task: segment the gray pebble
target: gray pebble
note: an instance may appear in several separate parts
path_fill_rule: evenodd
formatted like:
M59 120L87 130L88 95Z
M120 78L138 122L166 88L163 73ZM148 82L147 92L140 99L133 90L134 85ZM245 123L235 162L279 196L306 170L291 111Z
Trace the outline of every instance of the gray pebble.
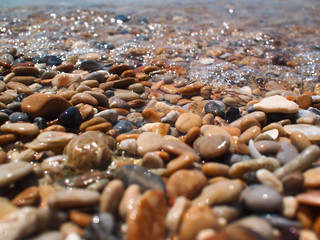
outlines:
M118 114L115 110L111 110L107 109L109 110L105 110L98 113L93 116L96 117L101 117L105 119L107 121L112 123L113 124L117 123L118 119Z

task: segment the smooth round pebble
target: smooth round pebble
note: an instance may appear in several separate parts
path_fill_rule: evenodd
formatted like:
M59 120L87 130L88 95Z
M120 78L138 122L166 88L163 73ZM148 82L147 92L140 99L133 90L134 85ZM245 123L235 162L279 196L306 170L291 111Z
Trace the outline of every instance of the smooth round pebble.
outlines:
M196 127L201 127L202 121L202 119L198 115L191 113L182 113L178 118L175 123L175 126L179 132L183 133L187 133L191 128Z
M129 121L125 120L123 120L119 121L113 128L114 129L120 130L119 131L120 134L128 132L131 130L132 130L132 125Z
M151 132L145 132L140 134L137 140L137 150L139 155L142 156L148 152L156 151L161 149L163 140L161 135Z
M215 158L219 157L229 152L230 142L229 138L223 135L217 135L213 136L210 136L200 137L196 139L193 145L195 151L200 154L200 156L206 160L211 160Z
M22 123L18 122L20 123L9 123L3 124L0 128L2 132L7 133L17 134L18 135L33 136L39 133L39 129L35 124L29 123Z
M224 118L225 116L225 110L221 103L220 104L214 101L210 101L206 103L204 107L205 113L210 113L214 115L214 116L218 116Z
M3 187L15 182L31 173L33 169L31 164L26 162L10 162L12 163L8 163L2 164L0 166L0 187Z
M58 119L58 123L67 128L74 128L80 125L82 121L82 117L78 108L72 106L59 115Z

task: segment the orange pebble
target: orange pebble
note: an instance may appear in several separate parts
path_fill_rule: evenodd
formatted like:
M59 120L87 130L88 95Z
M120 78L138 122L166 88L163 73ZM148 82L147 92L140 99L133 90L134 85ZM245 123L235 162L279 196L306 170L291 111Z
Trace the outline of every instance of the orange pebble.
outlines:
M81 227L85 228L87 226L91 223L93 217L89 214L75 210L71 210L69 214L70 220L75 223Z

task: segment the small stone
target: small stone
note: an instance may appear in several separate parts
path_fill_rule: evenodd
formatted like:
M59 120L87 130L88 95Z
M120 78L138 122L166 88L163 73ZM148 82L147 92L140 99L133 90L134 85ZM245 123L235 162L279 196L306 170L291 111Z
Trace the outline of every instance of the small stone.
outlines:
M249 140L251 139L255 139L261 132L261 131L260 127L256 126L253 126L249 128L244 132L243 132L239 138L239 141L244 142L242 143L248 144Z
M17 91L18 94L22 94L23 93L27 95L29 95L33 94L33 92L29 87L22 83L16 82L11 82L7 83L7 88L12 89L16 91Z
M225 119L230 123L236 120L241 117L239 110L237 107L231 106L231 107L227 109L226 114L226 115Z
M71 107L67 109L64 112L59 115L58 119L58 123L67 128L74 128L79 126L82 122L82 117L77 107Z
M304 179L304 186L307 188L316 188L320 187L320 168L313 168L308 170L303 173Z
M93 72L85 76L84 80L96 80L100 83L102 83L106 80L105 76L102 72L96 71L98 72Z
M287 143L283 142L285 143L280 143L280 149L279 147L278 152L276 156L276 157L280 162L282 165L287 163L289 162L298 156L299 152L298 151L295 147L295 146L289 143Z
M170 130L170 125L168 124L156 122L154 123L148 123L143 125L140 129L144 132L150 131L163 136L169 134Z
M205 175L209 177L223 176L228 177L229 175L229 166L228 166L225 164L218 163L214 162L208 162L210 163L206 163L202 166L202 170Z
M150 122L160 122L161 120L160 116L154 109L150 108L151 109L144 109L141 114L142 114L142 117L146 120Z
M194 206L185 211L185 213L182 218L179 233L179 239L182 240L194 240L199 232L204 229L215 229L219 228L219 225L218 220L212 210L207 206Z
M284 190L287 194L290 194L294 195L302 191L304 186L304 177L301 172L292 172L294 173L290 173L284 176L281 180L283 184Z
M299 152L303 151L303 150L311 145L311 143L309 139L301 132L297 131L291 133L290 138L291 143L296 147Z
M206 160L211 160L215 158L219 157L229 152L230 142L229 138L223 135L216 135L214 136L210 136L200 137L196 139L193 145L194 150L198 153L200 154L200 156Z
M273 96L269 97L263 99L263 100L258 103L254 104L253 107L256 110L263 111L267 113L294 113L298 112L299 108L299 105L298 105L292 101L287 100L286 98L278 95Z
M135 83L135 78L131 77L127 77L125 78L121 78L123 79L113 81L113 87L116 88L122 88L127 87Z
M88 207L96 205L98 205L100 200L100 195L98 192L90 190L86 190L74 189L75 188L56 192L51 195L48 200L49 207L52 209L65 209L79 207Z
M294 132L298 131L302 133L311 141L315 141L320 140L320 127L307 124L290 124L284 126L284 130L290 135Z
M299 108L306 109L308 109L312 104L312 97L309 95L300 95L297 97L297 101L296 99L298 106L299 104Z
M88 71L96 71L101 69L104 67L101 64L96 61L91 59L87 59L87 60L82 61L80 65L80 69Z
M134 203L141 197L141 192L140 187L136 184L132 184L126 188L119 204L119 210L118 208L119 216L123 219L125 219L128 214L133 208Z
M113 128L114 129L118 129L120 134L128 132L131 130L132 130L132 125L129 121L125 120L122 120L118 122Z
M33 170L32 165L26 162L12 162L10 163L1 164L0 167L0 187L3 187L15 182L26 176L32 172Z
M62 73L55 75L51 82L52 86L55 86L61 88L65 87L69 87L71 84L76 83L80 83L82 80L82 78L80 74L73 74L65 73Z
M13 67L15 68L11 71L17 76L33 76L37 77L39 75L39 71L38 68L34 67L26 66L16 66L18 67Z
M127 138L129 139L125 139L121 141L119 145L120 145L120 149L124 151L128 155L134 155L132 156L136 155L137 151L137 148L136 139L132 138Z
M3 124L0 129L1 129L2 132L7 133L17 134L18 135L33 136L39 133L39 129L35 124L27 123L5 123L7 124Z
M88 131L72 139L65 148L65 152L67 156L67 160L66 164L71 170L76 171L85 171L90 170L96 168L104 167L110 164L111 154L111 149L115 149L116 144L115 140L111 137L103 133L99 132L92 131Z
M74 71L74 65L71 63L64 63L60 65L55 68L55 71L60 72L70 73Z
M202 123L202 119L197 115L192 113L182 113L178 118L175 123L175 126L179 132L183 133L187 133L191 128L196 127L201 127Z
M311 190L313 191L308 191L304 193L298 194L296 197L297 201L302 204L314 206L319 207L320 205L320 190Z
M245 186L244 186L243 182L238 179L236 180L223 180L209 185L203 188L199 196L192 201L193 206L194 205L205 206L205 205L212 206L220 204L225 204L232 203L238 201L239 198L242 191Z
M163 160L162 160L160 156L152 152L147 152L143 157L141 164L141 166L148 170L150 169L154 169L163 168L164 166Z
M89 94L85 92L81 92L83 93L78 93L72 96L71 100L69 101L74 105L76 105L81 103L88 104L94 106L98 105L98 100Z
M110 109L112 110L107 109L107 110L102 111L94 115L94 117L100 117L104 118L107 122L111 122L113 124L117 123L118 119L118 115L117 111Z
M165 184L160 176L148 171L142 167L141 167L137 165L122 165L124 166L120 166L114 173L114 178L119 179L124 183L125 187L129 186L133 184L137 184L140 188L142 192L143 192L149 189L155 189L159 190L164 193L166 192Z
M167 165L167 173L170 175L175 172L181 169L188 168L192 166L193 166L193 164L200 161L200 158L196 155L192 153L187 152L182 154L176 158L171 160Z
M161 191L155 190L149 190L140 198L133 204L133 208L127 216L126 219L126 224L128 228L127 235L127 240L144 240L146 239L161 240L165 239L166 234L165 219L167 211L167 207L165 195Z
M129 101L133 100L141 98L140 97L140 95L135 92L134 92L127 90L118 89L114 91L114 95L125 101Z
M261 128L261 124L256 119L252 118L244 118L240 123L240 128L241 132L243 132L250 128L251 127L256 126L260 128Z
M119 205L120 202L124 192L124 186L121 180L116 179L111 181L110 181L103 190L102 195L101 193L100 209L100 213L105 212L109 212L114 215L117 213Z
M39 196L38 189L36 186L32 186L27 188L21 192L12 200L12 204L18 207L21 207L31 205L35 205L39 199Z
M22 100L21 110L29 116L33 118L38 117L43 117L46 119L51 120L58 117L61 113L70 107L71 105L68 101L63 98L56 95L50 94L34 94L32 95L27 97ZM56 106L53 109L52 106Z
M207 184L207 180L205 176L201 171L195 170L189 170L183 169L177 171L171 175L166 183L166 187L168 194L169 197L185 196L186 198L191 199L198 195L198 194L201 190Z
M128 89L134 91L132 92L140 93L144 92L145 89L143 84L139 83L137 83L130 85L128 88Z
M124 64L115 64L109 69L109 73L114 74L116 74L120 76L124 71L129 70L130 70L130 67L128 65Z
M282 208L282 196L276 191L272 188L268 186L264 185L253 185L248 187L242 192L241 196L241 200L240 200L246 209L255 212L279 212Z
M259 181L263 184L271 187L281 194L283 191L283 185L281 181L271 172L266 169L260 169L256 172L256 176Z
M109 99L110 107L111 108L116 108L125 109L129 110L130 109L130 105L125 101L116 96L114 96Z
M260 141L256 141L254 144L256 148L262 155L269 156L276 155L278 151L281 146L278 142L267 140L262 140Z
M19 112L16 112L12 113L9 117L10 120L12 123L21 122L19 121L24 122L29 122L29 116L27 114Z
M162 145L162 137L161 135L150 132L145 132L140 134L137 140L137 150L139 155L142 156L148 152L156 151L161 149Z
M193 85L188 85L190 86L183 87L178 90L178 94L180 94L184 96L191 96L200 95L200 91L202 87L202 84L195 84Z

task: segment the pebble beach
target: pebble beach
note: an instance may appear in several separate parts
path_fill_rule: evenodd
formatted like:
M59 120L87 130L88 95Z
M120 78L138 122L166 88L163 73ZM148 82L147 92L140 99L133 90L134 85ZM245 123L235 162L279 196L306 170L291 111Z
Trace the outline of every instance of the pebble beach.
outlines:
M320 14L320 5L316 0L272 1L261 3L253 0L227 1L144 1L115 3L98 1L87 2L63 1L43 5L35 0L28 3L0 3L0 239L13 240L282 240L320 240Z

